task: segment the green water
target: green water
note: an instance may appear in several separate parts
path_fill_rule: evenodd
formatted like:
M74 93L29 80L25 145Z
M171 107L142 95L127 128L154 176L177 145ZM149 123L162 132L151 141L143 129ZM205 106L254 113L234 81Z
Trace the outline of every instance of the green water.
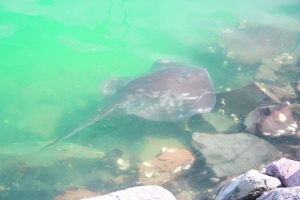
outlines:
M254 21L258 23L275 23L289 30L297 30L297 11L299 16L299 4L295 1L237 1L233 0L223 1L179 1L161 0L143 1L125 0L79 1L29 0L17 1L13 0L7 1L0 2L0 152L1 156L0 171L0 199L50 199L71 186L78 186L93 190L105 188L106 182L111 188L110 174L101 170L97 164L99 155L114 148L125 149L141 159L148 159L160 151L161 146L150 148L146 141L160 139L164 145L173 145L184 148L188 145L181 140L177 129L155 123L149 124L134 118L135 123L128 126L128 118L115 122L106 121L86 129L50 150L40 151L41 147L69 132L97 113L102 104L99 91L102 82L109 76L136 76L150 69L153 62L159 59L168 59L186 64L192 64L206 68L212 77L215 88L239 87L235 83L236 71L221 68L223 60L208 52L207 47L217 41L222 30L235 28L240 20ZM102 181L86 181L92 173L97 174ZM153 134L151 139L147 138L150 129ZM65 148L69 151L54 151ZM140 128L150 127L145 131ZM104 134L110 131L115 134ZM171 131L174 137L169 136Z

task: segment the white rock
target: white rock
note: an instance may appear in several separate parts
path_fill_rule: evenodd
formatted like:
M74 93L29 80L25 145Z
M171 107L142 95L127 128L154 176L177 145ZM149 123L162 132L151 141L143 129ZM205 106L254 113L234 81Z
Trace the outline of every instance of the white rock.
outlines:
M165 189L159 186L149 185L147 186L141 186L130 188L123 190L111 193L107 195L96 197L85 199L80 199L83 200L133 200L154 200L152 199L159 200L176 200L176 199L172 193Z
M223 186L219 192L218 196L213 200L222 200L227 199L236 200L241 199L245 197L252 192L257 190L261 190L263 189L266 191L276 188L281 185L281 182L276 178L262 174L255 170L251 170L233 179Z

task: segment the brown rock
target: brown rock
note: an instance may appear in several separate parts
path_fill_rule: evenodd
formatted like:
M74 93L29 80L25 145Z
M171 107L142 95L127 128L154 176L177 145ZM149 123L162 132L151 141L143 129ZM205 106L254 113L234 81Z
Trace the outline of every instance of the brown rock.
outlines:
M271 137L290 136L294 136L299 137L297 134L297 128L298 126L295 121L291 110L289 107L289 103L285 102L278 105L267 106L259 107L249 113L245 119L244 123L247 127L247 131L253 134L261 134L265 136Z
M285 151L285 153L283 153L282 157L290 159L298 159L299 157L299 155L300 145L297 145L285 144L283 147Z
M291 92L288 91L274 86L273 86L269 88L269 91L273 93L276 97L282 101L295 101L297 97L296 96L296 95Z
M61 194L57 196L56 196L54 200L79 200L85 198L89 198L94 197L102 195L101 194L79 188L75 187L72 187L65 191Z
M164 183L174 179L174 178L178 177L191 167L195 159L191 152L187 150L181 150L175 147L171 147L166 149L158 156L154 158L139 165L139 181L147 185L153 184L157 185L161 185Z

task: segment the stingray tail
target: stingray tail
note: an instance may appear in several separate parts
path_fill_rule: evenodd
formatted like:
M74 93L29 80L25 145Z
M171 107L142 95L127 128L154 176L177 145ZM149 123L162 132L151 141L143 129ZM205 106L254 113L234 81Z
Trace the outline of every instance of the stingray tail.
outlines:
M74 135L81 130L91 125L100 120L110 113L113 109L112 107L111 109L110 109L106 112L101 113L94 118L90 120L81 126L75 129L69 134L61 138L56 140L45 146L41 148L41 150L53 145L57 143Z

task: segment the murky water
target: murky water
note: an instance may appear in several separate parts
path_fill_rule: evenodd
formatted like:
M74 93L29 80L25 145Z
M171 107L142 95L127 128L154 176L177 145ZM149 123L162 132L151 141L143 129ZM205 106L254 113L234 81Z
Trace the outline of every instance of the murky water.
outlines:
M65 135L98 113L103 102L99 94L101 83L107 78L113 76L135 76L148 71L155 60L168 59L181 63L195 65L205 68L210 73L216 92L224 91L228 88L239 88L252 82L253 69L237 65L224 66L225 56L216 47L223 32L237 28L241 23L274 24L282 29L300 33L300 4L296 1L240 1L234 0L222 1L183 1L155 0L147 2L130 0L76 1L31 0L15 1L2 1L0 5L0 156L0 199L50 199L68 188L75 186L98 192L107 191L131 186L136 180L136 167L124 173L112 168L107 160L116 160L125 153L134 162L145 161L160 153L162 146L173 146L189 149L191 145L189 136L178 126L169 123L151 122L131 116L115 119L108 118L84 130L72 137L42 152L40 148L52 141ZM132 178L120 184L115 183L114 178L124 174ZM202 128L196 127L198 132ZM202 189L195 187L195 191Z

